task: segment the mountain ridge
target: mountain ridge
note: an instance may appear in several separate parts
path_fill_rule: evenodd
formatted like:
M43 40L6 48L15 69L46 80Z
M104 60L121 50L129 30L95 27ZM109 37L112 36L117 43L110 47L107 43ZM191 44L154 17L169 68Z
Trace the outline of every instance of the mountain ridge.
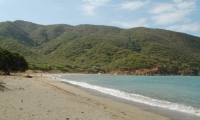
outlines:
M31 68L36 68L44 70L55 68L64 71L80 71L103 72L107 73L113 71L129 71L128 73L134 74L136 70L148 69L158 67L158 71L152 71L145 73L148 74L199 74L200 68L200 37L190 35L183 33L160 29L155 29L142 27L127 29L123 29L111 26L95 25L90 25L86 24L74 26L65 24L41 25L24 21L18 20L13 22L4 22L0 23L0 47L3 47L12 51L21 53L29 61Z

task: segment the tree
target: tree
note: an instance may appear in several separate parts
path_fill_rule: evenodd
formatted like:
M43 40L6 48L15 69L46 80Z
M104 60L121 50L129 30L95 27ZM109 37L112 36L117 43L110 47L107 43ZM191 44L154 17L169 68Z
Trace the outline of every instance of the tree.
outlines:
M22 72L28 69L28 64L24 58L24 57L17 53L13 53L7 50L0 48L0 70L2 70L3 71L5 75L10 75L10 71L20 71Z

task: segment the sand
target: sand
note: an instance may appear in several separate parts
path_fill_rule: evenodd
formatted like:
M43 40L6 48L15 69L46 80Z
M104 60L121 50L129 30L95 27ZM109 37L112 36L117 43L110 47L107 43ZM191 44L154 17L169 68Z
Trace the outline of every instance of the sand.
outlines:
M128 104L115 101L110 99L92 95L74 86L66 84L48 77L44 74L31 74L32 78L26 78L25 75L21 75L17 75L7 76L0 76L0 82L3 81L7 89L4 89L4 91L0 91L0 120L168 120L170 119L150 112L144 111L137 107Z

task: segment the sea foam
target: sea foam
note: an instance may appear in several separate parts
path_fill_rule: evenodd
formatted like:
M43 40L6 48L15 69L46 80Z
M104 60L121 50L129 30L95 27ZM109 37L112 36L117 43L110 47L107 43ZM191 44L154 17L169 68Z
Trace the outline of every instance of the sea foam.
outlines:
M200 116L200 110L193 107L181 104L175 103L174 103L167 101L155 99L146 96L138 95L140 94L129 93L122 91L114 89L106 88L89 84L88 83L80 82L64 79L58 77L54 77L50 76L53 78L59 80L63 82L66 82L75 85L90 89L98 91L102 93L114 96L120 98L128 100L145 104L157 107L159 107L173 110L183 112Z

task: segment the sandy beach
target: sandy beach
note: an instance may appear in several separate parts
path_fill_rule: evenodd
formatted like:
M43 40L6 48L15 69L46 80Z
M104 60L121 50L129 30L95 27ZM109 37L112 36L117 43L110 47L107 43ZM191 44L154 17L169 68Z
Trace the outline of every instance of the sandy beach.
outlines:
M32 78L26 78L26 74L22 75L18 75L6 76L0 76L0 81L3 81L5 83L5 87L4 91L0 91L0 120L168 120L170 119L150 112L144 111L137 107L127 104L111 100L112 99L104 98L92 95L75 87L61 82L48 77L44 74L31 74Z

